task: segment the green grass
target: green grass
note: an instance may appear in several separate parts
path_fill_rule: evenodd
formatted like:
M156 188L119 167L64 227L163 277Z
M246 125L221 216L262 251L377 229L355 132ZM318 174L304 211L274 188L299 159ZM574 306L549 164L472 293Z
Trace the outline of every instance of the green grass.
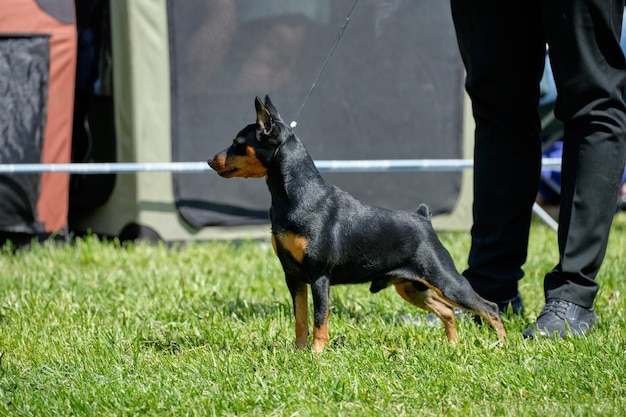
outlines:
M543 306L542 279L557 258L555 233L541 224L533 224L529 256L521 289L527 308L527 318L507 321L509 337L505 344L498 344L494 331L468 321L459 323L459 342L456 348L447 343L442 327L418 327L395 322L398 315L423 313L404 302L392 289L372 296L366 284L331 289L330 345L322 355L295 350L291 303L278 262L267 242L224 243L194 243L173 249L160 245L139 244L127 246L85 238L70 246L47 244L15 252L5 249L0 256L0 415L7 416L225 416L229 415L280 416L405 416L465 416L624 415L626 411L626 261L626 216L617 215L606 260L598 280L602 286L595 305L602 324L588 338L548 341L524 341L520 334ZM470 237L465 233L439 233L461 270L465 265Z

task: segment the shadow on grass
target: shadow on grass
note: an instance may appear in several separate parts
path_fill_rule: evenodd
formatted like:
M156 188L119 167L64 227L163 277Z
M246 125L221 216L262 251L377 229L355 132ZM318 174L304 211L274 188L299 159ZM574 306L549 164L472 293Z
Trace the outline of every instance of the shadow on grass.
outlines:
M163 354L175 355L208 346L226 351L230 349L249 348L268 350L290 347L293 343L291 329L294 322L293 308L290 301L278 301L270 296L265 300L249 300L239 294L232 298L213 294L205 305L190 305L185 308L186 312L169 315L164 312L164 317L172 317L171 321L162 321L150 323L138 331L135 342L137 348ZM408 317L389 306L380 304L367 295L356 299L331 298L329 323L335 330L330 346L343 347L346 342L345 336L335 331L344 325L367 328L374 323L389 327L414 325L413 318L421 314L422 310L414 309ZM287 337L270 337L266 335L274 325L270 322L279 323L280 333L288 329ZM312 326L313 308L309 304L309 322ZM247 341L243 335L256 335L254 341ZM439 323L427 327L441 327Z

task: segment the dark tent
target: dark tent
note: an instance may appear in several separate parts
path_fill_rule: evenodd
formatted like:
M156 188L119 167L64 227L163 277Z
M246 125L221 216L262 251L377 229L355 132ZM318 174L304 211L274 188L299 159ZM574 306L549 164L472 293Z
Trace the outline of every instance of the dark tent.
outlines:
M72 0L4 0L0 9L0 123L2 134L0 138L0 163L66 163L70 161L71 132L76 51L76 35L73 4ZM0 234L44 235L64 229L68 222L68 185L69 175L65 173L0 175Z
M256 95L270 94L286 120L293 119L328 53L354 2L350 0L246 1L110 1L116 156L118 162L204 161L226 145L239 128L254 120L253 100ZM464 158L471 149L464 144L462 70L447 2L431 1L361 1L357 6L329 64L300 115L296 131L315 159L417 159ZM257 230L267 234L268 193L262 180L240 180L226 181L212 174L141 173L117 175L110 199L96 209L72 212L71 228L115 235L123 230L132 236L148 228L167 241L195 238L250 236ZM371 204L414 211L419 203L427 203L436 214L434 221L437 228L468 228L469 213L467 172L407 172L399 173L323 174L327 179Z

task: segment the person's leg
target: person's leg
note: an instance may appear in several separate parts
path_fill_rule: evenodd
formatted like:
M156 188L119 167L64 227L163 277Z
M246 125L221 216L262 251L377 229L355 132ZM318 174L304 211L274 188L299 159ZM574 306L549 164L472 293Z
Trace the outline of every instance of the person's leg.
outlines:
M626 61L620 46L620 37L624 4L623 0L576 0L565 2L544 1L545 28L558 94L555 109L555 116L564 121L564 138L559 239L560 262L545 278L546 299L555 298L566 300L586 308L591 308L598 289L595 279L604 257L611 223L616 209L616 200L625 165L626 145L626 107L622 98L626 84Z
M598 288L595 278L604 259L610 228L616 207L616 198L624 169L626 150L626 106L622 100L626 82L626 60L619 44L624 4L623 0L574 0L565 2L546 1L542 3L545 30L558 94L554 114L564 122L564 142L562 172L561 203L558 234L560 262L544 279L546 303L534 324L524 332L524 337L548 337L586 334L599 321L592 307Z
M538 115L539 85L545 63L545 41L540 28L540 15L538 5L533 1L521 4L490 0L451 0L452 12L460 51L467 71L466 88L471 99L476 123L474 163L474 193L472 243L468 261L469 267L464 273L476 291L485 298L497 302L517 296L517 281L524 275L521 268L526 260L530 222L539 182L541 162L540 120Z

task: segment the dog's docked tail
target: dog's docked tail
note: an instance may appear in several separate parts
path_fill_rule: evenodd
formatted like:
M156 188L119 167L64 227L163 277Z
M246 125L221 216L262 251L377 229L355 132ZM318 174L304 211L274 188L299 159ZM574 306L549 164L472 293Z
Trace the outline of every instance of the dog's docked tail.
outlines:
M419 205L416 211L417 214L429 220L431 219L431 213L427 205L422 203L422 204Z

